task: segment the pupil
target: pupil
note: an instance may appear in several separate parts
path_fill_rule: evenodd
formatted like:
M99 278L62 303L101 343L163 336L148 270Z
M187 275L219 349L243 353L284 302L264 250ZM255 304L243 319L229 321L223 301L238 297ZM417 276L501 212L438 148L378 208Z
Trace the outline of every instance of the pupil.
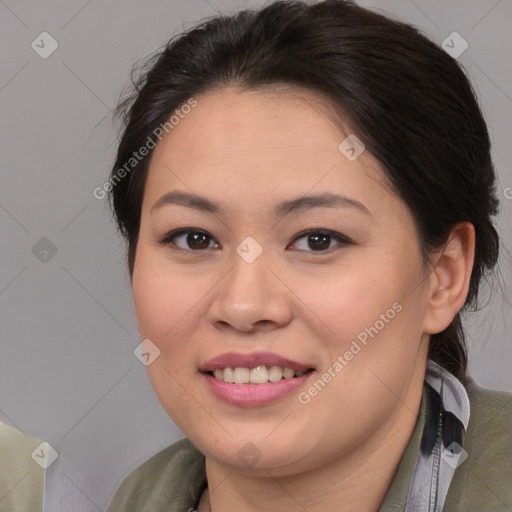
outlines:
M324 239L324 243L322 244L316 244L316 242L313 246L309 246L314 250L321 249L327 249L329 246L329 240L330 236L325 234L319 234L315 235L310 235L309 239L318 242L319 239ZM327 240L327 243L325 243L325 240Z
M189 233L187 237L187 242L190 246L194 246L198 241L201 236L203 239L203 244L199 243L200 247L195 246L197 247L195 248L207 248L209 244L208 245L207 237L205 234L199 233ZM206 239L206 244L205 242Z

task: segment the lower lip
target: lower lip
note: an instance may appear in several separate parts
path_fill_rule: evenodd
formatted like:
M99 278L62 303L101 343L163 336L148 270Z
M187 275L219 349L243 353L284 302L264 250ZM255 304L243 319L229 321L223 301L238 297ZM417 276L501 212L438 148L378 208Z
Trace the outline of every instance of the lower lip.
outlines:
M241 384L227 383L219 380L207 373L202 374L205 378L212 391L221 399L230 404L248 406L259 406L273 402L297 389L303 385L315 371L312 371L299 377L286 379L275 382L270 382L263 384Z

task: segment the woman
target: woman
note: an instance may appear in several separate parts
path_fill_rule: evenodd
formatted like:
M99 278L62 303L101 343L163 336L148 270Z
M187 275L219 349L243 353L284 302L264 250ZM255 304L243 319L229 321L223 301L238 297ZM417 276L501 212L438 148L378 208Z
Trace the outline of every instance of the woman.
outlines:
M124 480L110 503L109 512L275 510L439 511L508 510L512 502L511 394L479 388L469 377L460 311L476 304L480 279L496 265L499 239L491 218L498 210L487 129L470 84L455 60L413 28L341 0L328 0L320 3L275 2L257 11L215 17L169 42L142 76L132 96L119 106L126 122L108 187L116 221L128 244L127 259L142 347L152 385L164 409L187 437L151 458Z

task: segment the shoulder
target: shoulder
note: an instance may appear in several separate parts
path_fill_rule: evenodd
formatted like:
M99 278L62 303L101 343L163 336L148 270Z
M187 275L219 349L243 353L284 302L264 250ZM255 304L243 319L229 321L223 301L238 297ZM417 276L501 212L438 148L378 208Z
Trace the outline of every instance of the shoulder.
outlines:
M470 403L470 419L467 434L467 448L474 450L473 456L475 464L480 470L486 470L492 466L495 471L500 470L509 478L508 483L512 489L512 428L512 393L483 388L472 382L466 386Z
M502 468L510 479L512 467L512 393L483 388L471 381L466 387L470 403L470 418L467 433L467 438L464 444L465 449L473 451L473 465L482 470L492 467L496 469ZM508 482L512 488L512 480Z
M142 512L158 510L176 510L185 511L196 505L198 497L206 483L206 478L204 466L204 457L192 444L188 439L184 438L180 440L149 458L126 476L117 489L108 507L107 512Z
M465 458L456 469L447 498L447 511L470 510L483 510L504 511L512 508L512 393L484 388L471 381L465 386L470 403L470 418L463 446Z
M18 430L0 422L0 451L1 455L0 474L0 512L14 510L22 512L42 510L44 491L44 473L49 455L48 444L38 438L29 436Z
M39 445L43 440L28 435L20 431L1 422L0 423L0 442L2 445L2 455L31 449L31 451Z
M486 421L491 414L498 420L497 426L500 426L500 421L512 418L512 392L494 390L485 388L480 386L471 380L466 384L465 388L470 399L471 411L473 418L473 423L476 425Z

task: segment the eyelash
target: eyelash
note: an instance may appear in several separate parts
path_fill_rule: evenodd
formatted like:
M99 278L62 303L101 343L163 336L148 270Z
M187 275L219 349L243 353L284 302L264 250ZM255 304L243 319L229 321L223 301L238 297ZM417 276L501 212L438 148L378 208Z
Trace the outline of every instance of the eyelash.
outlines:
M184 249L173 244L172 240L176 237L184 234L195 233L204 235L211 240L215 240L209 234L196 228L180 228L170 232L162 239L157 242L164 246L169 246L172 250L189 253L201 253L208 249ZM301 232L294 238L293 242L313 234L317 234L329 237L338 241L340 246L346 246L354 243L349 238L333 231L322 229L310 229ZM336 247L327 249L315 251L313 250L307 250L304 252L318 253L323 254L330 253L337 248ZM305 250L299 249L300 252Z

